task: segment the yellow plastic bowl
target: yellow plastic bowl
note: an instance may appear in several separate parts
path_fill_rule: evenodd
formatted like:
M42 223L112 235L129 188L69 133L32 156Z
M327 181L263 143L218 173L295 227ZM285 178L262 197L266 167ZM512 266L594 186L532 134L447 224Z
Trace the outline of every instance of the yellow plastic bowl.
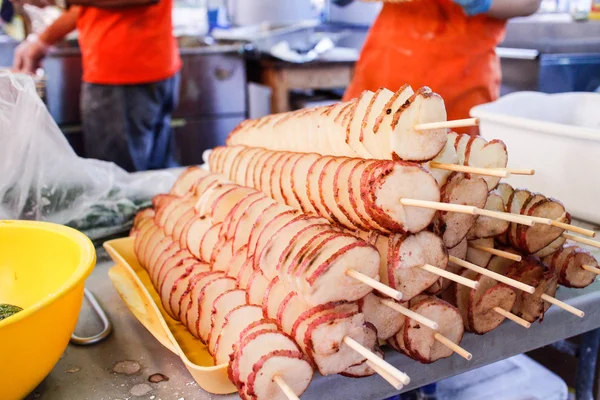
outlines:
M83 298L84 282L93 269L96 259L95 250L90 240L80 232L64 226L49 223L25 221L0 221L0 302L21 306L24 310L0 322L0 400L17 400L27 395L48 375L63 353L75 328Z

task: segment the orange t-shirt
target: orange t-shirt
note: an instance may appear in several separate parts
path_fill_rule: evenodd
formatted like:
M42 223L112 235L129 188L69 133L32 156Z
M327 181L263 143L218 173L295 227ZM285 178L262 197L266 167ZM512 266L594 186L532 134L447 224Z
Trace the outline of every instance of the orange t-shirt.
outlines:
M172 12L173 0L161 0L155 5L108 9L92 7L81 7L77 23L83 63L83 82L102 84L137 84L154 82L166 79L175 74L182 67L176 40L172 33Z

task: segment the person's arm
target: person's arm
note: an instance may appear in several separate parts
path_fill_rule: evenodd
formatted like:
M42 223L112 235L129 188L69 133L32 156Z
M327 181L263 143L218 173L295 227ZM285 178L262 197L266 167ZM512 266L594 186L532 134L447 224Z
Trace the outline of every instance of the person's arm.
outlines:
M76 29L77 18L79 11L78 7L73 7L63 13L43 32L39 35L31 35L16 48L14 54L13 69L19 72L33 74L40 67L41 62L48 52L50 47L60 41L71 32Z
M514 17L525 16L535 13L541 4L541 0L452 0L462 7L466 14L471 16L479 14L486 14L494 18L501 19L509 19Z
M509 19L515 17L528 16L534 14L540 6L542 0L494 0L487 14L492 17L500 19Z

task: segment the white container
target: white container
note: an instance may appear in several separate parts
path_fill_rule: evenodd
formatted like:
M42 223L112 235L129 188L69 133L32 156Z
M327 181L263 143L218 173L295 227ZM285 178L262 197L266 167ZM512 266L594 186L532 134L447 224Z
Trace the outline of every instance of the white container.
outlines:
M480 118L480 128L482 136L489 140L495 138L503 141L507 144L509 158L508 167L519 168L534 168L537 172L532 176L512 176L506 181L514 186L531 190L562 201L572 216L587 221L600 224L600 177L596 174L600 173L600 94L588 93L567 93L550 95L536 92L518 92L504 96L494 102L476 107L471 110L471 116Z

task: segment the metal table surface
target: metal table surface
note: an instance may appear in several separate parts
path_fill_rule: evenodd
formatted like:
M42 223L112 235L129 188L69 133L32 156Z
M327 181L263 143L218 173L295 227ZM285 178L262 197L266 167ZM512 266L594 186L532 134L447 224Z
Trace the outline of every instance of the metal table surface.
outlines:
M48 377L27 399L58 400L125 400L141 398L153 400L185 400L236 399L238 395L222 396L209 394L200 389L177 356L160 345L129 311L112 286L106 272L113 264L103 249L98 249L98 263L86 285L96 296L108 314L114 326L113 334L103 342L89 347L68 346L66 352ZM499 328L483 336L466 333L461 345L473 354L473 359L469 362L456 355L429 365L421 364L387 348L386 360L410 375L411 383L405 391L518 354L600 327L600 308L596 306L600 301L600 282L596 282L582 290L560 288L556 296L583 310L586 315L581 319L553 306L547 313L543 323L535 323L527 330L507 320ZM382 399L395 394L394 389L378 376L357 380L338 376L322 377L316 375L302 399ZM88 305L84 304L76 333L80 336L91 335L100 330L100 324ZM149 377L157 372L165 375L170 380L157 383L148 382ZM128 375L119 370L122 361L132 361ZM600 251L596 251L596 256L600 256Z

